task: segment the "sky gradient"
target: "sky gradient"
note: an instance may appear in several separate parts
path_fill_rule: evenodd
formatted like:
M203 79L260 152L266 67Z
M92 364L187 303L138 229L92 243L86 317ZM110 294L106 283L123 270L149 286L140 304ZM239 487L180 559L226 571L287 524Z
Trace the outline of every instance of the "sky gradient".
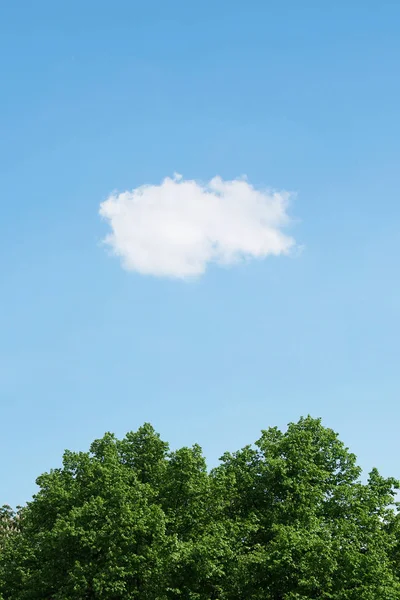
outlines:
M86 450L93 439L110 430L121 436L149 420L173 447L199 442L212 466L225 450L234 450L257 439L260 429L273 425L283 426L305 414L322 417L357 455L365 471L377 466L383 474L400 477L399 394L400 280L399 276L400 56L400 3L392 2L249 1L157 2L68 2L62 8L49 1L24 1L0 7L0 179L1 183L0 298L1 503L23 504L35 490L34 479L42 472L59 465L63 449ZM288 233L302 252L252 258L238 264L208 263L195 279L185 280L128 270L103 247L111 226L99 215L101 205L114 194L133 191L143 185L159 186L177 172L187 181L208 182L218 175L224 183L245 176L253 189L290 192ZM215 223L213 211L206 221Z

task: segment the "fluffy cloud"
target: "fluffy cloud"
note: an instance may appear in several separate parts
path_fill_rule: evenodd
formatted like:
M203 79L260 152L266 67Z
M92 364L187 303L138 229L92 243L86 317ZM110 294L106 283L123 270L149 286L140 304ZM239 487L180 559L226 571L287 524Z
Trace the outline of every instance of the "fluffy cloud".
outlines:
M185 180L178 174L172 178L165 178L160 185L144 185L133 190L111 195L100 205L100 214L109 224L111 231L104 241L121 260L124 268L144 274L178 278L187 278L202 275L209 263L232 265L244 259L288 254L295 244L293 239L282 231L290 223L287 211L289 194L285 192L274 192L256 189L244 179L225 181L217 176L205 184L192 180Z

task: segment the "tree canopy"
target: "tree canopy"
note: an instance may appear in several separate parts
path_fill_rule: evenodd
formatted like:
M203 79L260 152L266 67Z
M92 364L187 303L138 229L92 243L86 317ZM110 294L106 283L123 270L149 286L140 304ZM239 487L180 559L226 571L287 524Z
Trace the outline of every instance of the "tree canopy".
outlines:
M92 443L88 452L64 452L62 466L38 477L39 491L27 505L14 511L6 505L0 510L0 596L4 600L120 600L139 598L149 600L393 600L400 597L400 531L396 500L397 480L383 477L374 468L364 482L355 457L332 430L323 426L320 420L307 417L289 425L284 432L275 427L262 432L259 441L234 453L225 453L216 469L208 470L201 448L197 445L172 451L148 423L120 440L110 433Z

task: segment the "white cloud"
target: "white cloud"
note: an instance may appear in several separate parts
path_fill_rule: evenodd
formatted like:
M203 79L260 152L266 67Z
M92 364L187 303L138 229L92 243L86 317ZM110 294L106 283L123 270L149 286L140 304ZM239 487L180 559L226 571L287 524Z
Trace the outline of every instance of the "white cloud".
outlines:
M289 193L257 190L244 179L229 181L216 177L205 184L192 180L185 180L176 173L173 178L165 178L160 185L144 185L133 190L111 195L100 205L100 215L109 222L111 232L104 240L114 253L121 257L124 268L144 274L178 278L187 278L203 274L209 263L231 265L248 258L262 258L272 255L288 254L295 244L294 239L282 231L290 222L287 212Z

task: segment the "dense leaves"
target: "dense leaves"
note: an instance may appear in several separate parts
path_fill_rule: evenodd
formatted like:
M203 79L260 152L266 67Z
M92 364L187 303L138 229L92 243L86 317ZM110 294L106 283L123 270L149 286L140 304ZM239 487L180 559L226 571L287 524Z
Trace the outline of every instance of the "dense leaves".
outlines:
M273 427L263 432L256 444L223 456L218 467L209 473L199 445L172 452L148 423L119 441L110 433L94 442L87 453L65 452L62 467L38 477L39 491L31 502L15 513L5 505L0 511L0 588L3 600L119 600L139 598L145 600L393 600L400 597L400 525L395 501L398 484L393 478L385 479L374 469L364 484L354 455L347 450L333 431L322 426L319 420L308 417L289 425L285 433Z

